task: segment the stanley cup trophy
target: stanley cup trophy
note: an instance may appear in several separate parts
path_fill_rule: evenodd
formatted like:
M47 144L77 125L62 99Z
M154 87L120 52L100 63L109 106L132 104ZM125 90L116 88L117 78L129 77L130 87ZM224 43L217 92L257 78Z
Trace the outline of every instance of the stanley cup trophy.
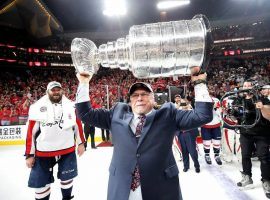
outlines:
M139 25L132 26L129 31L129 35L124 38L120 38L115 41L100 45L98 49L93 42L84 38L74 38L71 45L71 54L74 66L78 72L96 73L100 65L104 67L117 68L124 70L130 69L135 77L140 78L171 77L169 76L190 76L192 67L198 66L204 70L208 64L210 51L212 44L211 29L208 19L202 15L197 15L191 20L185 20Z

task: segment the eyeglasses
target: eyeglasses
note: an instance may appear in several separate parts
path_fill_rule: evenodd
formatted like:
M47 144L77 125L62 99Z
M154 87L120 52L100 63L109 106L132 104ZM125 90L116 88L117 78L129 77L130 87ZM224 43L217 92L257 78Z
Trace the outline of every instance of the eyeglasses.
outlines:
M149 93L139 93L141 94L137 93L133 93L130 97L133 99L138 99L140 95L142 98L147 97L151 94Z

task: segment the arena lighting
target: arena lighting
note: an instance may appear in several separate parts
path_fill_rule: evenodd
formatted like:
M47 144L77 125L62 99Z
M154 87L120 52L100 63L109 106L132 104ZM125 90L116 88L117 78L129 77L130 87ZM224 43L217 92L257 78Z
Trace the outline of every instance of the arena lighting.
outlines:
M50 63L50 66L58 66L63 67L64 66L69 67L73 67L73 64L65 63Z
M44 53L60 54L71 54L71 52L69 51L64 51L50 50L46 50L45 48Z
M28 49L21 47L16 48L19 50L26 51Z
M125 15L127 11L126 8L126 4L125 0L105 0L105 9L103 10L103 14L107 16L116 16Z
M30 67L34 65L34 64L31 60L29 63L28 61L28 66L30 66Z
M10 45L5 45L9 48L16 48L16 46Z
M263 52L267 52L270 51L270 48L263 48L259 49L253 49L243 50L243 52L244 54L249 53Z
M190 0L161 0L163 1L159 1L157 4L157 8L161 10L169 9L181 6L186 5L190 3Z
M35 61L34 64L36 66L41 66L41 62Z
M234 50L230 50L229 49L228 54L233 56L234 54L235 56L235 51Z
M0 14L2 14L10 8L16 3L16 0L13 1L9 4L0 10Z
M54 19L55 18L51 16L51 15L47 10L42 4L39 0L35 0L36 2L42 10L46 13L49 18L50 16L50 20L51 20L58 26L56 27L60 27L59 23Z
M17 62L17 60L11 59L6 59L7 62Z
M27 52L28 50L28 53L43 53L46 51L44 49L32 48L28 48Z
M40 67L44 67L48 66L48 63L44 61L45 62L34 61L30 61L29 63L28 61L28 66L31 67L35 66Z
M0 58L0 61L13 62L17 62L17 60L13 59Z
M252 40L255 38L253 37L247 37L243 38L235 38L220 40L216 40L215 39L214 44L219 43L233 42L240 41Z

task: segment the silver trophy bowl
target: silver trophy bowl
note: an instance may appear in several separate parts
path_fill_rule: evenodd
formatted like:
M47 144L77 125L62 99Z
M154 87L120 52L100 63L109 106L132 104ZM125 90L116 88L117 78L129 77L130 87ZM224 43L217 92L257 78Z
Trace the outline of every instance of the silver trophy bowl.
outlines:
M97 54L97 48L95 44L90 40L83 38L75 38L72 40L71 47L71 55L73 63L77 72L81 73L82 72L91 73L95 73L98 71L99 67L99 65L96 58Z
M98 69L98 64L104 67L117 68L124 70L130 70L136 78L142 78L168 77L173 76L190 76L192 67L199 67L203 70L207 67L210 56L210 51L212 47L212 40L210 24L207 18L202 15L196 15L193 19L187 20L164 22L132 26L129 31L129 35L124 38L120 38L115 41L111 41L101 45L97 48L91 40L75 38L72 42L71 47L71 52L73 63L78 72L87 71L96 73Z

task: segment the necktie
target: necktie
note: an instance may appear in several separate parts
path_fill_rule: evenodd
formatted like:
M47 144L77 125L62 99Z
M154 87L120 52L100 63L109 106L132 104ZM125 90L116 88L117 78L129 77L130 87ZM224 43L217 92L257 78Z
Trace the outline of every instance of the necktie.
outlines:
M136 165L136 166L133 173L132 172L132 177L131 190L135 191L139 186L140 184L140 177L138 165ZM145 115L141 115L138 117L140 121L139 122L137 125L135 133L135 135L138 142L139 136L140 138L141 133L145 120L146 116Z
M136 138L139 138L141 134L142 130L145 120L146 116L145 115L141 115L137 118L139 118L139 122L136 127L135 134Z

